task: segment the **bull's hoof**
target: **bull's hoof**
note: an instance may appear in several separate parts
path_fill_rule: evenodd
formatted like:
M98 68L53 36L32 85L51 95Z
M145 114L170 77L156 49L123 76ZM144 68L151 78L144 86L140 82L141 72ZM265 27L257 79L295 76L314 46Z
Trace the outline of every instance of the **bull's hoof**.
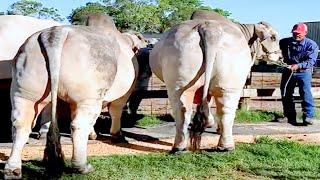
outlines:
M191 151L189 151L185 148L172 148L172 149L169 153L169 154L176 155L181 155L189 152Z
M5 169L4 172L4 179L22 179L22 172L20 168L15 169L11 170L13 169Z
M235 147L233 146L227 147L217 146L216 150L217 148L217 151L222 152L226 152L235 150Z
M89 135L89 140L96 140L97 138L97 134L95 132L91 132Z
M125 138L125 136L121 135L111 135L111 143L117 144L120 143L128 143L128 142Z
M79 167L78 166L74 167L74 172L82 174L87 174L94 171L95 170L91 164L86 164L86 165Z

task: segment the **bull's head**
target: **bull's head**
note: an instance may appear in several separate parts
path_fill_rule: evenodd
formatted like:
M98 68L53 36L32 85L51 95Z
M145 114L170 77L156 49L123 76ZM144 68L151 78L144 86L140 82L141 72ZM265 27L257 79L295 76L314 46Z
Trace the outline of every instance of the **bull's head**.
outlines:
M279 45L279 39L277 31L268 23L264 22L259 22L261 23L255 24L255 34L259 39L259 44L256 56L256 59L260 59L268 61L277 61L281 59L282 58L281 51Z
M124 36L130 43L133 51L136 53L140 50L139 49L147 47L148 44L146 39L140 34L132 31L127 31L129 32L124 32L122 33Z

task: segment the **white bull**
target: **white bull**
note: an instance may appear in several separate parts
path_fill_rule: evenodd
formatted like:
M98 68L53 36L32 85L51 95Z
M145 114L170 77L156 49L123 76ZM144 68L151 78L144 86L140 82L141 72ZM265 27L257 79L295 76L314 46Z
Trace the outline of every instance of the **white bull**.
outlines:
M27 38L38 31L54 26L58 26L63 25L58 22L50 20L39 19L27 16L15 15L2 15L0 18L0 75L0 79L12 79L11 68L12 60L16 54L21 45L24 43ZM45 121L40 123L46 125L44 126L49 126L50 123L45 124ZM41 120L45 120L45 114L44 115ZM48 130L46 128L41 130Z
M0 71L0 79L11 79L11 60L13 59L21 45L22 45L27 38L36 32L53 26L60 26L60 23L52 20L47 20L39 19L27 16L15 15L2 15L0 18L0 64L1 62Z
M60 173L63 166L63 157L60 143L55 114L56 110L57 96L70 104L72 121L71 126L73 146L72 162L75 169L81 173L86 173L94 170L87 162L87 153L86 155L88 136L90 131L100 113L103 101L109 103L109 110L112 120L111 134L115 134L119 133L122 109L128 99L135 76L135 71L133 63L135 59L131 44L120 32L113 28L76 26L60 26L41 31L31 36L20 49L14 60L13 67L13 74L11 87L12 119L14 138L12 152L5 166L5 176L9 178L21 177L21 154L24 144L28 141L28 136L31 131L32 123L41 111L48 103L52 102L52 120L47 139L47 145L44 159L48 161L46 164L48 171L52 173Z
M277 33L268 23L248 24L236 24L218 15L214 20L207 20L201 16L193 20L186 21L172 28L162 40L156 44L150 55L150 66L154 74L165 83L168 91L168 95L173 109L173 113L176 123L176 134L174 143L171 153L183 151L187 149L188 127L191 120L193 102L198 104L197 111L193 123L200 120L200 127L190 127L198 129L201 137L201 132L203 132L205 127L212 124L213 117L210 115L208 102L213 95L217 106L218 126L221 134L218 146L219 150L230 150L234 149L234 142L232 134L232 129L238 102L248 74L254 61L252 57L263 56L267 59L274 60L279 60L279 48L277 38ZM195 146L199 147L199 143Z

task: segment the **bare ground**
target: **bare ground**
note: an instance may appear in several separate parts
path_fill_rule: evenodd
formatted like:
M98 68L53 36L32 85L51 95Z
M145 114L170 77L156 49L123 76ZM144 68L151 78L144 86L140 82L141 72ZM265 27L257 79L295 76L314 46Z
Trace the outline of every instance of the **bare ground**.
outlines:
M165 139L145 142L139 141L131 141L127 144L119 144L113 145L107 140L90 140L88 144L88 156L101 156L119 154L132 154L143 153L168 152L171 148L173 142L173 138L167 138ZM25 147L22 154L22 160L40 159L42 158L44 149L44 141L40 142L36 142L39 140L31 140ZM298 141L304 143L311 143L320 144L320 133L315 133L311 134L293 134L271 135L267 136L276 139L285 139ZM208 149L213 148L217 145L218 141L218 136L204 136L202 142L201 149ZM255 141L261 135L235 135L235 143L254 143ZM72 152L72 147L71 143L70 138L66 139L63 139L63 143L62 147L65 154L66 158L71 158ZM10 146L2 146L0 150L0 163L6 161L10 154L11 148Z

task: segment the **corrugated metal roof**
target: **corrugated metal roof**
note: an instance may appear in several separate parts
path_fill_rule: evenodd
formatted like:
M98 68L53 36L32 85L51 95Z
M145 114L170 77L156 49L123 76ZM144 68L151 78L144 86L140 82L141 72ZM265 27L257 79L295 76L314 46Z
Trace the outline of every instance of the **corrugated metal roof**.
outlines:
M318 45L319 47L320 45L320 21L315 21L317 22L305 22L308 27L308 32L307 37L315 41Z
M320 48L320 21L316 21L312 22L305 22L305 23L308 27L308 32L307 37L315 41L318 45ZM317 62L315 66L318 67L320 67L320 53L319 51L318 56Z

